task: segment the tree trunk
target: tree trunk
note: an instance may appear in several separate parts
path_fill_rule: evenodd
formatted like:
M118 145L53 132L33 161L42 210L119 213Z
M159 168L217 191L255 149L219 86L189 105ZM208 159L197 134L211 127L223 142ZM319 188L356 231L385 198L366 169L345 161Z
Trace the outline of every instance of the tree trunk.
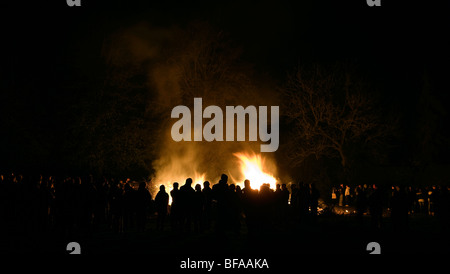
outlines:
M343 151L343 149L338 149L339 154L341 159L341 164L345 171L347 164L347 162L346 157Z
M338 150L340 157L341 161L341 165L343 169L343 178L346 184L350 184L351 182L351 176L346 156L342 148Z

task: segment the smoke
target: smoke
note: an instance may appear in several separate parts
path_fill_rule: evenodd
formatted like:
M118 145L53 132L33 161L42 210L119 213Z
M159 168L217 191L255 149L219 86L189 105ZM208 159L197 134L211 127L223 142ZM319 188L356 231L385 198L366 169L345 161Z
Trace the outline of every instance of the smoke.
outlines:
M170 132L175 119L170 118L172 108L178 105L185 105L193 111L194 97L201 97L203 101L203 108L210 105L220 106L225 113L225 106L278 105L278 96L267 80L257 76L250 64L246 64L242 59L242 49L233 45L224 33L216 30L207 24L199 22L195 22L186 27L159 28L142 23L117 31L106 44L105 57L112 66L137 66L146 68L147 88L151 94L148 108L154 118L159 121L152 131L155 135L155 143L151 144L155 150L156 158L151 164L155 172L153 181L156 185L163 184L170 186L177 180L181 186L186 178L203 178L215 184L222 173L228 174L231 180L241 180L239 172L239 161L232 153L259 151L260 142L226 142L206 142L176 142L172 140ZM268 163L275 161L272 154L267 153L263 155ZM276 171L271 170L275 176Z

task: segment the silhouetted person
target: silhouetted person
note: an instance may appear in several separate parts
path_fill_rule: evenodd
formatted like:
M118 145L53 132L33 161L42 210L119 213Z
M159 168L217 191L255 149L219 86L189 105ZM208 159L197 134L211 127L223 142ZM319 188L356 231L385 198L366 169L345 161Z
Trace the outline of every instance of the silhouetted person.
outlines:
M450 227L450 196L449 191L447 186L442 186L442 188L439 194L439 196L437 200L436 209L436 215L438 219L442 229L443 232L449 231Z
M394 230L399 231L404 231L407 229L408 221L408 202L406 193L403 188L399 186L395 186L395 188L391 200L391 216Z
M48 212L50 201L50 197L51 195L49 191L47 183L41 176L38 182L37 187L38 203L37 207L38 213L38 227L41 232L46 231L49 219Z
M299 220L300 213L299 213L298 188L296 183L292 183L294 184L291 184L290 204L290 212L291 218L292 218L297 221Z
M162 231L164 227L165 219L166 219L169 200L169 196L167 192L165 190L165 186L161 185L159 189L160 189L155 198L155 207L157 214L156 229Z
M356 217L361 226L363 223L363 215L365 212L367 208L367 199L366 194L364 190L361 186L358 186L355 191L355 199Z
M204 202L204 196L201 189L201 185L200 184L196 184L195 188L195 192L193 196L193 203L192 216L194 227L194 232L201 232L203 229L202 218L203 214Z
M241 210L239 197L237 193L236 192L236 188L234 184L229 185L228 197L227 198L229 202L228 214L229 224L231 229L234 233L238 234L240 230L240 210Z
M190 232L191 228L192 219L194 202L194 194L195 192L191 185L192 185L192 178L187 178L185 184L181 187L180 188L179 197L179 201L181 217L181 229L185 231L186 232Z
M228 187L227 183L228 181L228 175L222 174L218 184L215 184L212 189L213 199L216 203L217 216L216 225L216 231L220 234L224 232L227 223L228 203L227 197Z
M94 225L99 223L102 219L106 220L105 216L106 200L105 203L98 202L99 196L93 183L88 180L81 180L81 178L77 178L77 204L78 212L77 216L80 226L80 230L84 233L90 233L91 229ZM98 214L102 214L98 212L103 212L103 216L98 218L95 217ZM94 224L92 224L92 217L94 214ZM103 210L100 209L103 204ZM105 194L104 198L106 199L106 194Z
M260 229L263 233L267 232L273 229L274 220L275 214L275 196L273 191L268 184L265 183L261 185L258 197L258 205L257 216L258 220L257 222Z
M151 195L147 189L146 188L146 184L145 182L141 182L138 189L136 193L136 210L138 230L140 231L144 231L145 229L147 218L147 213L151 211L152 207L152 199Z
M435 212L435 208L438 201L439 196L439 192L435 185L434 184L430 190L429 189L428 196L428 214L434 216Z
M351 190L350 186L346 185L345 187L344 194L344 202L345 206L349 206L351 203Z
M414 190L411 186L409 186L406 191L407 192L408 206L408 212L411 214L415 213L414 212L414 206L415 202L416 194Z
M242 200L244 203L248 202L246 201L255 202L256 197L257 199L258 191L253 189L252 189L250 185L250 181L247 179L245 180L244 181L244 187L242 190Z
M288 210L289 202L289 198L290 194L288 189L287 188L286 184L283 183L281 186L281 196L280 207L281 205L280 211L281 221L285 223L287 220Z
M245 221L248 231L248 232L252 237L256 229L256 206L258 195L258 194L257 190L253 190L250 186L250 182L247 178L244 182L244 187L242 190L242 207L245 217Z
M423 189L421 188L420 187L417 191L416 195L417 203L417 212L423 213L425 210L425 206L426 196Z
M170 220L171 226L173 230L180 228L180 222L181 214L179 206L179 186L178 182L174 182L173 184L173 188L170 192L171 198L172 196L172 201L170 209Z
M281 189L281 184L276 184L276 188L274 194L275 211L277 212L276 217L277 221L280 222L282 218L282 213L283 199L283 195Z
M204 199L204 209L203 220L205 227L205 229L210 229L211 225L212 218L211 213L212 215L212 190L210 186L210 182L206 180L203 184L203 189L202 191Z
M310 201L311 215L313 219L313 221L316 221L316 219L318 212L318 202L320 195L320 194L316 187L314 183L311 183L310 186L310 197L309 195Z
M104 223L105 219L105 211L107 200L107 195L108 187L107 179L104 177L94 182L96 191L95 192L94 202L93 206L94 214L94 223L97 224Z
M131 228L134 226L134 219L136 204L135 190L131 187L129 183L126 183L124 187L124 194L123 198L124 206L124 232L126 232Z
M76 200L74 188L73 179L71 178L66 178L61 185L58 202L59 219L61 227L61 236L63 237L72 236L74 232L75 210L75 206ZM25 205L23 205L18 208L20 214L20 209Z
M310 190L308 186L305 183L301 182L298 191L298 199L299 215L300 221L304 221L308 215L309 211L310 203Z
M372 191L369 195L368 198L368 203L369 213L371 217L371 224L372 228L376 229L380 229L382 224L382 214L383 210L382 205L382 193L378 186L375 184L373 184Z
M344 206L344 199L345 189L343 184L341 184L338 189L339 198L338 205L340 206Z
M336 206L338 203L338 198L337 200L338 193L337 195L338 190L334 187L332 187L331 200L331 204L332 206Z
M111 189L110 208L111 220L111 224L113 231L118 232L123 232L123 189L121 184L122 182L121 180L118 184Z

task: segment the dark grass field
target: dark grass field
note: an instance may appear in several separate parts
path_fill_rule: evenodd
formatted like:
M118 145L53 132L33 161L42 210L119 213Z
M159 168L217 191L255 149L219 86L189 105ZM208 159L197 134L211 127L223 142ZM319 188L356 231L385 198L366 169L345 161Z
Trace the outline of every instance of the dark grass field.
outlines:
M380 244L382 254L430 254L437 253L450 254L450 242L449 231L444 230L436 217L424 215L409 216L408 227L400 231L395 230L389 217L383 218L382 227L378 229L370 228L370 216L363 216L362 223L353 216L331 215L327 216L319 216L315 222L308 220L301 222L290 220L282 224L276 223L265 228L257 228L255 233L249 233L243 219L239 233L228 231L219 234L212 228L202 232L181 233L177 231L173 231L167 221L163 231L156 230L156 218L149 218L144 232L134 228L122 233L114 232L104 224L97 224L90 233L82 233L78 231L73 231L62 236L56 231L49 230L44 233L29 231L24 227L18 228L10 224L3 224L0 253L41 254L68 254L66 247L68 243L74 241L80 244L82 254L91 254L95 255L106 254L144 254L166 256L201 256L220 255L229 254L251 256L255 255L262 256L274 255L279 256L294 256L304 254L331 255L336 254L370 254L366 249L368 242L376 242Z

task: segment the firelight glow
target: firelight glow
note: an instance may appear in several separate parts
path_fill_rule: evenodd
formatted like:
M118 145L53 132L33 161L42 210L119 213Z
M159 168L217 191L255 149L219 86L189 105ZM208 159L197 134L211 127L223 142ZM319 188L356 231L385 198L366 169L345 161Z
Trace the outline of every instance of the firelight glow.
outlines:
M193 188L197 185L195 184L200 184L203 189L203 184L206 180L205 177L205 173L201 174L196 174L194 178L193 177L193 182L192 186Z
M230 177L229 184L233 183L243 188L244 186L243 182L246 179L250 180L250 184L251 188L259 190L262 184L267 183L271 189L275 189L277 181L276 177L277 171L275 163L270 159L252 151L242 151L238 153L233 153L237 161L233 161L233 165L237 167L237 173L227 173ZM207 173L197 171L190 173L185 171L183 168L185 164L181 164L177 161L174 161L169 167L162 172L159 172L157 177L153 178L149 189L154 197L159 190L160 185L164 185L167 193L173 190L173 183L178 182L180 187L184 185L187 178L190 177L193 181L191 187L195 188L196 184L200 184L203 190L203 182L209 179L211 187L219 181L220 177L217 178L207 178ZM169 194L169 204L172 204L172 198ZM220 176L220 172L216 174ZM194 167L198 165L193 164Z
M275 189L277 180L272 175L267 173L264 169L264 159L258 154L249 155L244 153L234 153L233 155L237 157L240 161L241 172L246 179L250 180L250 187L253 189L257 189L259 190L262 184L266 183L270 185L270 188Z
M189 177L187 176L178 176L173 180L167 180L167 179L162 181L160 180L155 180L159 183L156 183L157 188L153 188L152 191L155 196L158 191L159 191L159 187L160 185L164 185L167 193L169 194L169 204L172 204L172 196L170 195L170 191L173 190L173 185L174 181L179 183L179 187L183 186L185 184L185 180ZM200 184L203 189L203 184L206 179L205 180L206 174L204 173L200 174L196 172L195 171L194 177L192 177L193 181L191 186L193 187L191 188L195 188L196 184Z

